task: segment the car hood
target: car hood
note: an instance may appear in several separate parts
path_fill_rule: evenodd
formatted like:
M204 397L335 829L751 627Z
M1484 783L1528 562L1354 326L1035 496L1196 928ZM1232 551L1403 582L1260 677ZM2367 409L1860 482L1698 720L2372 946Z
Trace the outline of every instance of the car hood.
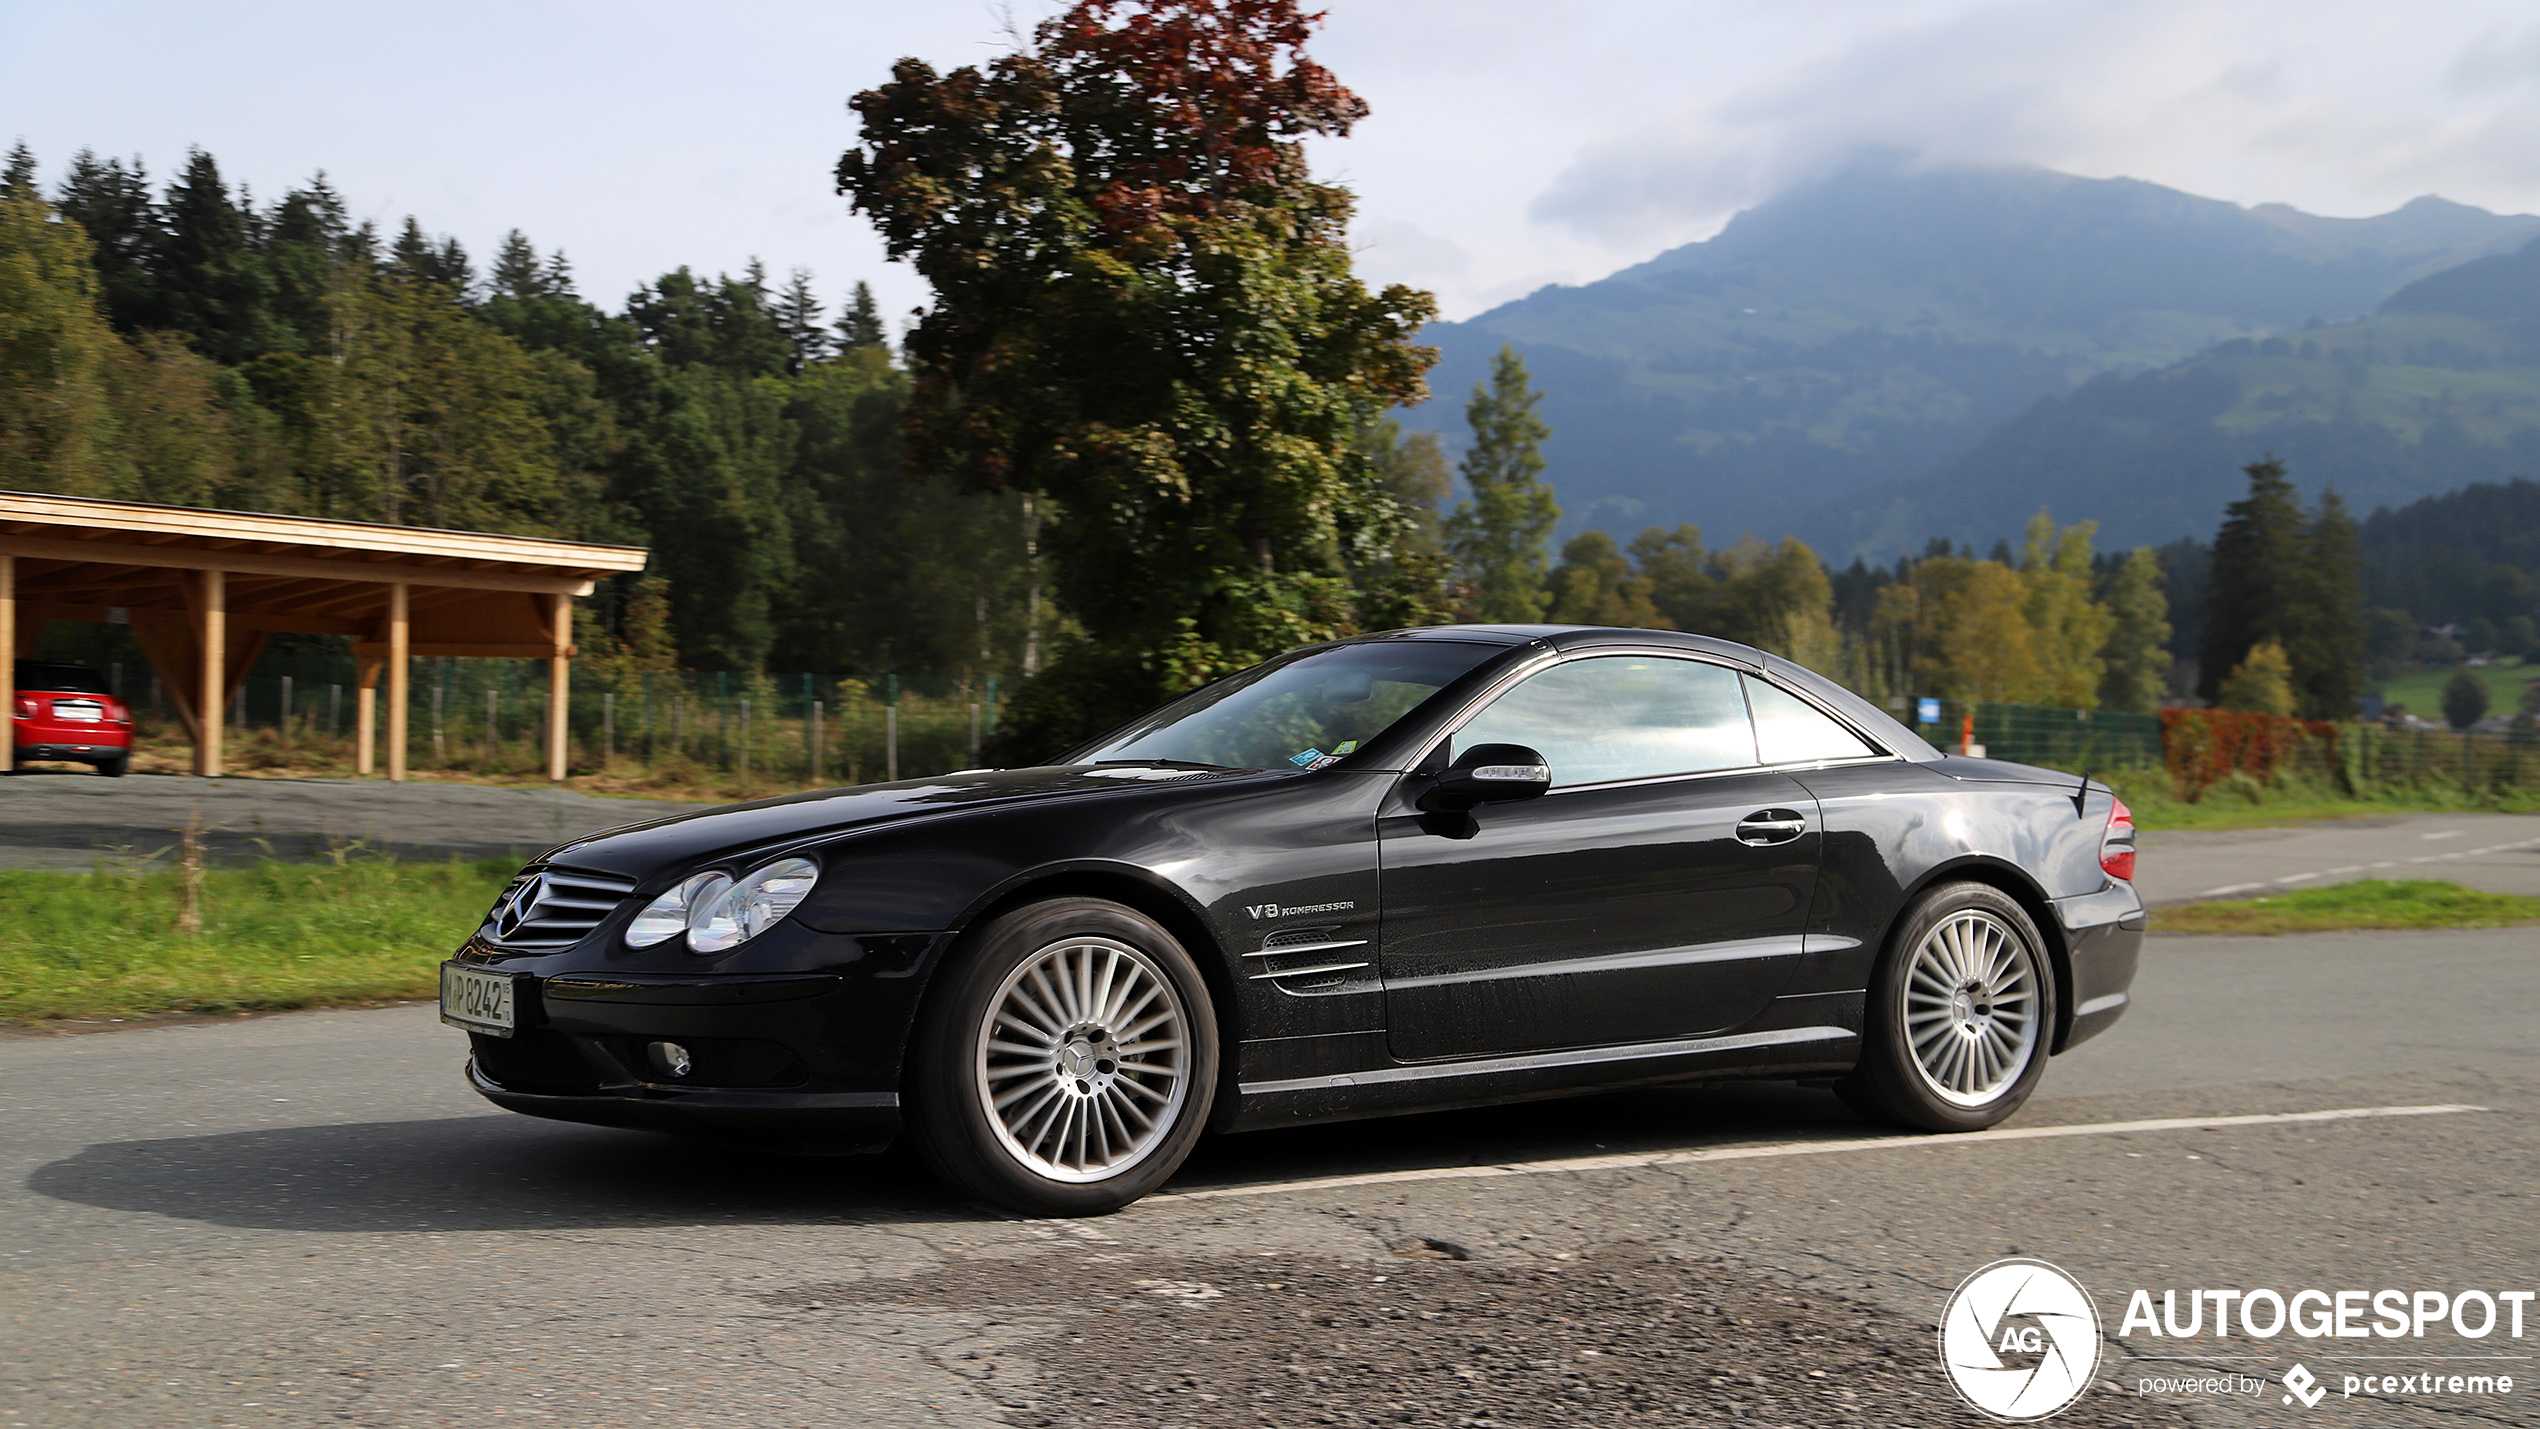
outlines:
M1229 772L1132 766L1068 766L1005 770L981 770L849 788L812 791L678 815L602 831L551 849L544 860L644 879L660 871L873 826L994 805L1122 793L1144 788L1238 777ZM1240 771L1252 777L1276 777L1275 773Z

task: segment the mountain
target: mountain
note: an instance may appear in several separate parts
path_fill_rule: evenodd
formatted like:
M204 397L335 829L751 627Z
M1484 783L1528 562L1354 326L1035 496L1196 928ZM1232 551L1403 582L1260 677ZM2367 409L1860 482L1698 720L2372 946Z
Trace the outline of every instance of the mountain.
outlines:
M1799 524L1838 551L1911 549L1935 533L1984 540L2011 531L2041 503L2067 518L2100 518L2103 544L2153 543L2213 530L2225 504L2243 492L2238 468L2268 452L2284 458L2297 484L2312 492L2332 483L2358 512L2403 504L2471 484L2540 473L2540 241L2515 253L2478 259L2422 279L2391 295L2372 318L2257 340L2237 339L2152 373L2102 375L2005 423L1960 456L1888 488L1825 506Z
M1957 460L1995 428L2104 374L2162 367L2224 342L2367 314L2399 287L2540 235L2540 224L2426 197L2374 219L2330 219L2271 204L2249 209L2139 181L2086 179L2033 168L1925 168L1874 155L1738 215L1717 235L1582 287L1552 287L1423 336L1442 350L1433 400L1408 421L1459 437L1462 400L1503 342L1519 348L1541 389L1566 530L1695 521L1724 539L1744 531L1849 537L1819 517Z

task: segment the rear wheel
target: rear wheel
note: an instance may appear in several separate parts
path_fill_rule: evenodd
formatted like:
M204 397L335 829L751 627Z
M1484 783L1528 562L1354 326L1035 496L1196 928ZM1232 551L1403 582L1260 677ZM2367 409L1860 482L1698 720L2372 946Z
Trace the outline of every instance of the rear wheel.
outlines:
M1942 1133L1983 1129L2006 1119L2025 1102L2042 1074L2049 1054L2056 998L2053 972L2035 924L2017 902L1990 884L1956 883L1933 889L1904 919L1869 991L1862 1062L1835 1089L1848 1106L1867 1118Z
M943 971L921 1014L907 1078L912 1140L933 1170L955 1185L998 1205L1035 1215L1088 1215L1117 1210L1161 1186L1185 1159L1208 1117L1217 1071L1215 1024L1204 981L1188 954L1162 927L1129 907L1088 897L1031 904L995 919L975 935Z
M126 774L130 756L124 755L96 761L94 767L97 773L106 777L121 777Z

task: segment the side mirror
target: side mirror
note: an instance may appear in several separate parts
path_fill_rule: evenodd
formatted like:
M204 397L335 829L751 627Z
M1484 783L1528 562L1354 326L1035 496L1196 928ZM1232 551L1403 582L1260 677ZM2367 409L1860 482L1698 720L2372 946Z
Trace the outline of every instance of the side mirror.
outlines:
M1511 744L1482 744L1468 749L1416 799L1417 807L1430 812L1462 812L1484 803L1506 802L1542 796L1550 787L1551 773L1543 756L1529 747Z

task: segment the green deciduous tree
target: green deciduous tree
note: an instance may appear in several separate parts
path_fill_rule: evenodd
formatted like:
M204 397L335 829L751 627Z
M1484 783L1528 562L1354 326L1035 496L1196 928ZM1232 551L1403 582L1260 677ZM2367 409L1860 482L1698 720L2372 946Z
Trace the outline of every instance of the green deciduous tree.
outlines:
M2033 636L2038 672L2028 698L2038 703L2086 709L2097 706L2105 670L2103 651L2114 620L2109 610L2092 598L2091 541L2098 523L2088 520L2058 530L2050 514L2041 510L2028 524L2020 573L2027 590L2026 614Z
M0 469L10 486L88 496L115 495L122 481L119 430L110 384L120 344L99 310L96 278L85 233L77 224L59 220L40 198L15 192L0 200Z
M1362 617L1353 573L1375 566L1406 520L1354 438L1385 407L1419 400L1431 354L1409 338L1435 311L1429 296L1400 286L1373 294L1353 275L1346 233L1351 196L1307 176L1303 139L1346 134L1366 107L1302 51L1313 21L1291 0L1081 0L990 64L940 74L920 60L901 60L891 83L855 97L864 136L839 162L838 185L933 286L934 301L905 341L914 382L905 432L910 469L982 489L1010 488L1057 498L1047 533L1063 603L1089 636L1016 703L1021 742L1043 755L1147 703L1290 646L1355 630Z
M2167 646L2171 635L2162 568L2156 552L2150 547L2137 547L2114 568L2102 594L2111 620L2102 653L2103 672L2099 695L2101 708L2134 713L2151 713L2167 691L2166 674L2170 661Z
M1537 413L1541 395L1532 388L1526 368L1513 347L1504 346L1494 358L1489 383L1477 384L1466 408L1473 441L1458 468L1471 495L1447 522L1448 539L1466 595L1465 615L1486 623L1527 623L1543 620L1549 599L1547 542L1561 515L1551 486L1540 479L1546 465L1540 446L1551 432Z
M2221 684L2216 702L2220 708L2275 715L2293 714L2295 696L2292 681L2292 666L2281 644L2271 640L2257 643Z
M2456 729L2467 729L2486 715L2490 705L2490 695L2485 681L2468 668L2456 671L2445 684L2442 691L2442 708L2446 721Z
M1668 628L1668 622L1652 601L1653 581L1635 571L1631 562L1605 531L1588 531L1572 539L1563 547L1561 563L1551 573L1549 619L1557 623L1642 628Z

